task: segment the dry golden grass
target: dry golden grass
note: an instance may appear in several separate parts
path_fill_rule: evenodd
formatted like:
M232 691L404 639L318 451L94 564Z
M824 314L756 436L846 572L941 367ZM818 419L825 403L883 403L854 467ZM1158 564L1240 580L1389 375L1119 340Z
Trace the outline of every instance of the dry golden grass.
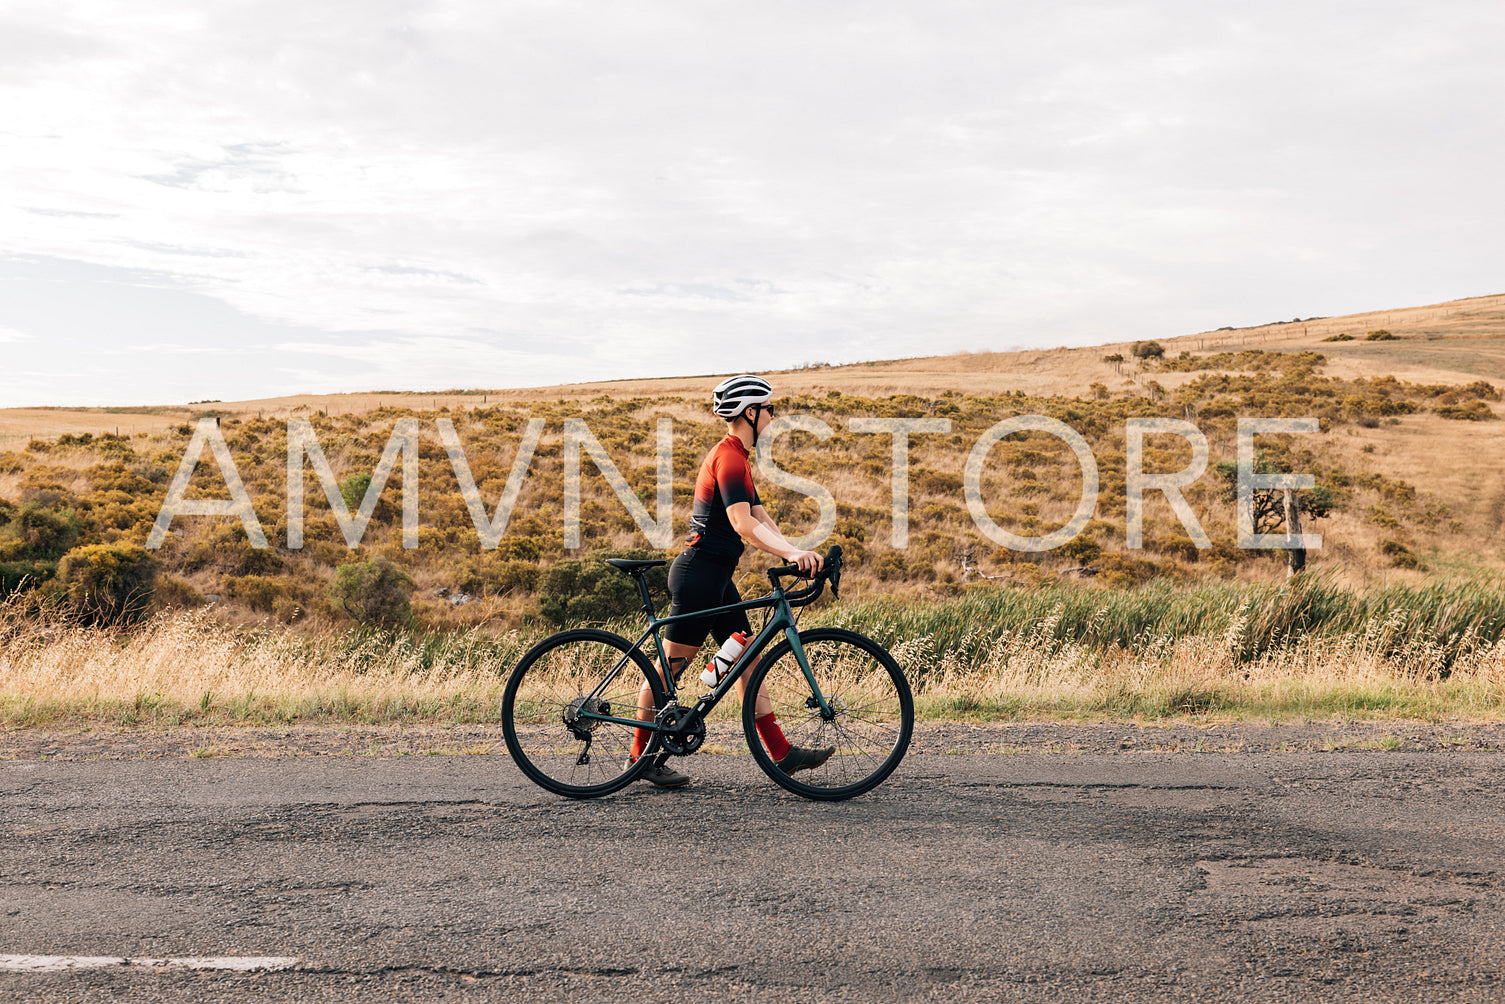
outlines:
M502 683L525 646L516 634L481 640L478 634L458 634L436 649L409 638L372 634L306 634L279 629L237 630L200 611L165 615L129 633L64 625L14 624L0 659L0 717L15 726L61 719L101 720L132 724L175 724L183 720L284 721L303 719L382 720L470 713L494 716L499 703Z
M999 643L985 660L964 665L943 658L936 680L919 695L931 713L940 716L968 711L983 717L1167 717L1215 714L1228 717L1276 720L1322 718L1465 718L1499 720L1505 716L1505 641L1482 649L1462 660L1442 679L1376 651L1372 635L1355 634L1331 638L1309 637L1250 662L1238 662L1226 638L1198 636L1148 646L1139 652L1049 641L1044 631L1019 643ZM913 660L903 643L894 650L902 665Z
M202 613L167 614L130 633L13 621L0 658L0 721L10 728L63 724L150 727L308 723L496 722L505 677L536 636L513 632L495 636L463 631L435 639L333 632L315 636L281 629L235 630ZM1142 645L1134 652L1054 640L1049 622L1015 635L1004 635L981 658L962 663L952 654L932 652L926 637L900 643L892 651L914 681L921 718L1038 719L1224 717L1263 719L1382 718L1499 720L1505 717L1505 642L1478 647L1459 658L1443 675L1383 653L1377 630L1303 639L1252 661L1238 662L1226 637L1198 636Z
M0 451L24 449L31 439L52 440L64 434L90 433L95 434L111 433L127 436L160 431L188 419L194 412L193 408L177 408L117 410L101 408L38 408L0 408Z

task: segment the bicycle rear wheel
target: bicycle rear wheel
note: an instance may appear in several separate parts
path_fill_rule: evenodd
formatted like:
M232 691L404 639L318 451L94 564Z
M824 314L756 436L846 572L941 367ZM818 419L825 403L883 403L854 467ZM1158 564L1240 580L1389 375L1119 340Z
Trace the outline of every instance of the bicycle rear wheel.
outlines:
M617 791L640 777L660 745L654 732L646 753L636 763L628 763L635 727L579 717L580 710L630 719L635 717L640 689L646 679L658 679L647 658L619 635L597 629L575 629L550 636L527 652L510 675L503 694L502 715L503 732L509 753L526 776L547 790L569 797L594 797ZM589 697L619 662L626 663L598 696ZM655 703L661 702L660 688L655 687Z
M840 800L862 794L883 781L896 768L907 750L913 727L913 703L910 688L897 663L881 645L853 631L819 627L799 634L812 673L833 714L825 717L787 639L770 648L749 679L743 710L744 730L752 755L766 774L785 789L811 799ZM813 749L836 748L823 765L790 776L779 768L756 733L756 694L760 686L765 686L778 721L791 745Z

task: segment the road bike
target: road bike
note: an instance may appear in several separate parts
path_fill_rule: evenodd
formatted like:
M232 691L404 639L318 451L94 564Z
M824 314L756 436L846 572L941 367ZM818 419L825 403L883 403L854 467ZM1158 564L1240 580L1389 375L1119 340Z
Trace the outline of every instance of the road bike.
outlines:
M913 730L913 698L903 672L884 646L856 632L837 628L798 629L795 609L811 604L828 584L839 599L841 548L834 545L808 586L787 592L781 580L802 574L794 564L768 569L769 595L678 616L657 617L645 571L666 564L664 560L605 559L635 581L650 623L634 643L606 629L578 628L551 635L528 651L511 673L503 694L503 730L509 753L526 776L549 791L569 797L598 797L621 789L638 779L660 756L688 756L700 749L707 736L706 719L744 673L749 673L742 713L743 732L756 764L781 787L810 799L841 800L868 792L891 774L905 755ZM690 704L681 704L674 673L657 671L643 647L650 638L657 665L667 667L660 629L679 620L758 608L766 611L763 625L715 687ZM833 755L818 767L790 775L779 768L758 736L754 715L759 688L764 688L790 744L810 748L835 747ZM646 680L653 697L652 721L638 721L639 692ZM644 754L634 760L630 754L636 729L650 730Z

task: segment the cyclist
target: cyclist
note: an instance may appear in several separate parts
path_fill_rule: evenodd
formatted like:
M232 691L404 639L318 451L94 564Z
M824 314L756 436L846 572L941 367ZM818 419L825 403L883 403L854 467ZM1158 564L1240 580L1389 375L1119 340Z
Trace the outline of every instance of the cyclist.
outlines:
M774 417L771 385L759 376L744 374L724 380L713 390L712 411L728 422L728 434L708 452L699 470L694 495L694 506L684 550L674 559L668 574L672 616L739 602L741 598L732 580L745 542L798 567L808 577L821 569L824 560L816 552L799 549L786 539L759 501L749 462L751 451ZM745 610L675 622L665 629L667 665L676 682L709 633L721 644L736 631L752 634ZM779 726L766 693L761 690L756 696L756 730L778 766L788 774L822 765L834 752L834 747L813 749L791 746ZM641 777L658 787L671 788L687 784L691 778L666 766L666 752ZM654 714L651 689L645 681L639 696L638 720L650 721ZM649 730L637 729L631 755L634 761L646 750ZM745 684L751 668L736 681L739 700L746 701Z

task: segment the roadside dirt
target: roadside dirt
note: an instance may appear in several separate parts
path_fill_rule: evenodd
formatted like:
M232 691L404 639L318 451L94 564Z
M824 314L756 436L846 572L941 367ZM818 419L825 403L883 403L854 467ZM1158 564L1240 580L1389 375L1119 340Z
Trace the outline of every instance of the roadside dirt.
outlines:
M1145 752L1207 753L1332 752L1363 750L1430 752L1449 750L1505 751L1505 723L1396 721L1262 722L1217 721L1056 723L918 723L910 752L948 754L979 753L1135 754ZM203 757L472 755L506 754L501 728L497 725L401 726L198 727L159 731L91 729L59 730L15 729L0 733L0 760L114 760ZM713 725L706 749L699 756L745 752L739 726Z

